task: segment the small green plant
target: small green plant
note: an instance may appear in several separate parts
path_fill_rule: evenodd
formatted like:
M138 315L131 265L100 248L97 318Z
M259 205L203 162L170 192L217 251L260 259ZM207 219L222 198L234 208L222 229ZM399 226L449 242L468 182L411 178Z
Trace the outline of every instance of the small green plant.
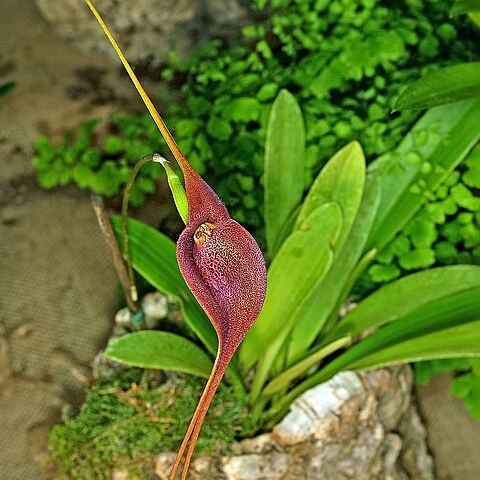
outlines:
M111 118L110 133L101 143L95 134L95 128L98 124L97 120L90 120L68 133L60 144L55 145L46 136L39 137L36 142L36 155L33 159L33 164L37 171L37 176L40 186L47 189L74 182L80 187L107 197L118 195L124 188L133 166L138 159L148 153L162 149L164 145L150 117L144 116L129 116L114 113ZM154 165L146 164L131 190L131 203L135 206L143 205L146 195L156 191L155 180L162 174Z
M359 286L367 291L375 285L389 282L410 272L434 266L448 265L456 263L480 265L480 199L476 193L480 187L480 149L477 145L456 169L451 172L437 189L428 193L422 207L395 238L386 245L378 255Z
M304 144L302 115L294 98L283 90L273 105L267 129L265 199L269 266L267 296L260 316L241 346L240 353L230 367L229 375L240 398L249 402L255 424L266 429L284 414L295 396L345 369L361 369L401 362L479 354L480 267L461 265L423 270L386 285L363 300L343 318L339 317L340 306L348 300L354 283L375 257L417 213L425 201L463 160L478 139L479 132L474 120L480 101L471 100L429 111L418 122L397 149L375 161L366 169L362 150L356 142L347 145L331 159L320 173L303 203L300 185ZM207 319L187 289L175 264L173 242L147 226L132 220L129 224L130 245L134 267L155 286L180 300L186 321L204 344L207 352L215 352L216 340ZM107 351L107 356L130 363L145 342L135 333L116 340ZM163 353L152 356L149 366L177 369L167 358L169 349L177 350L159 339L158 351ZM198 366L196 355L190 355L182 360ZM427 134L428 141L420 146L414 139ZM272 201L281 190L284 199L276 203ZM421 162L409 162L413 153L421 158ZM114 218L113 226L119 234L119 222ZM151 251L159 252L153 260Z
M151 468L151 456L161 450L179 447L184 432L188 425L188 419L203 388L203 380L197 377L180 377L158 385L150 379L148 373L140 369L129 369L108 380L100 380L89 389L81 412L73 418L67 419L64 424L54 425L49 437L49 447L52 459L58 463L62 477L75 480L110 479L113 471L127 468L132 478L147 478ZM206 435L199 439L198 447L203 453L226 452L238 433L248 428L248 416L246 406L241 406L228 387L221 387L204 425Z

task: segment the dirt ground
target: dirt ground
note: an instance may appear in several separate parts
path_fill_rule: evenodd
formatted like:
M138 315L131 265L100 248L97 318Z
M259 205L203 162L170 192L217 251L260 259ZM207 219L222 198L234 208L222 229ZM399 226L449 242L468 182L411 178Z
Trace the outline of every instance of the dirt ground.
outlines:
M48 428L60 419L64 404L79 405L82 400L82 392L89 379L91 362L95 354L104 344L110 330L118 299L113 269L108 252L100 234L86 194L73 187L62 188L47 192L38 188L31 163L33 139L41 133L57 139L66 129L92 117L104 118L114 109L141 111L142 107L124 74L116 65L103 65L102 58L83 53L54 34L35 8L34 0L1 0L0 5L0 64L11 64L10 72L0 78L0 83L13 78L18 86L8 97L0 99L0 452L0 480L41 479L52 477L40 466L45 457ZM418 388L419 402L428 427L430 445L436 459L438 478L442 480L477 480L480 476L480 423L470 419L459 402L448 393L446 377L440 377L431 386Z

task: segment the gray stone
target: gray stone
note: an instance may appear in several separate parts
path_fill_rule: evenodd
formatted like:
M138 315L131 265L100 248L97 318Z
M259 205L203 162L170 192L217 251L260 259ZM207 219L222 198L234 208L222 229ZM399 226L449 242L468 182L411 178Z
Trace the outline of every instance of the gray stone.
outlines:
M194 46L216 37L231 37L233 32L240 32L239 26L245 23L248 16L247 11L238 0L144 0L140 2L133 0L96 0L96 5L130 60L134 62L148 59L165 60L167 53L173 49L182 54L190 52ZM117 57L84 2L76 0L36 0L36 4L45 17L61 35L72 40L83 49L102 52L113 60Z
M168 296L159 292L154 292L144 296L141 303L145 316L145 324L148 329L154 329L157 325L159 321L163 320L169 316L169 300ZM128 308L120 309L115 316L115 324L119 327L115 333L122 334L134 328L131 323L131 316Z
M260 480L279 479L284 478L288 471L290 464L293 460L289 454L277 452L270 452L262 454L247 454L239 456L226 457L223 461L223 470L228 480Z
M202 456L206 466L203 475L198 473L198 467L193 468L192 479L208 478L227 480L348 480L434 480L432 460L427 450L425 431L411 397L412 375L409 367L392 367L364 373L342 372L329 381L306 392L293 402L289 413L271 432L234 444L229 455L221 458L213 457L208 461ZM174 454L166 452L157 457L157 474L166 475L174 458Z

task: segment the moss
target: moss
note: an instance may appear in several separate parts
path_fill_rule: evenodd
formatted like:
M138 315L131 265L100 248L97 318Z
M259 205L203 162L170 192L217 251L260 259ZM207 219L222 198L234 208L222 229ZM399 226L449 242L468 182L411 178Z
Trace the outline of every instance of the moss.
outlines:
M61 478L76 479L110 479L113 469L127 469L132 478L145 478L150 470L152 455L160 451L175 450L180 444L204 385L204 380L192 377L178 377L159 386L150 385L141 369L131 369L120 373L112 380L98 382L89 388L84 405L78 415L52 428L49 439L50 456L60 471ZM247 412L245 407L238 404L228 387L222 386L214 400L198 440L197 449L206 453L226 451L241 430L247 430Z

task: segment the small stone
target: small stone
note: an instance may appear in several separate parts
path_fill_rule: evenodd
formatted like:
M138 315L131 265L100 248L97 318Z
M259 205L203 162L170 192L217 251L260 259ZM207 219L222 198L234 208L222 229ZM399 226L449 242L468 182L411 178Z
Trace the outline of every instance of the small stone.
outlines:
M235 456L224 459L223 466L223 471L226 475L228 480L262 480L279 479L284 478L288 470L291 459L287 454L277 452L273 452L269 454L250 454L239 456Z
M233 446L233 453L238 454L244 454L263 453L272 450L272 442L271 437L269 433L258 436L250 439L245 439L238 443Z
M154 329L157 325L159 321L169 317L169 300L167 296L159 292L155 292L145 295L142 300L142 306L145 316L145 324L148 329ZM127 331L134 330L136 326L132 325L132 320L129 309L127 307L118 311L115 317L115 324L119 327L116 333L116 336L126 333Z
M159 292L156 292L145 295L142 301L142 304L145 315L146 324L147 328L154 328L158 321L166 318L168 314L168 304L167 297L163 294Z
M156 456L155 463L155 469L154 473L161 479L166 479L172 467L175 460L176 454L172 452L164 452L166 453L161 453Z
M313 436L318 439L327 439L338 429L341 410L346 408L346 402L350 402L359 397L363 398L362 403L366 402L366 392L357 374L350 372L342 372L329 381L307 391L292 404L290 413L273 429L272 435L278 444L284 446L303 442Z

